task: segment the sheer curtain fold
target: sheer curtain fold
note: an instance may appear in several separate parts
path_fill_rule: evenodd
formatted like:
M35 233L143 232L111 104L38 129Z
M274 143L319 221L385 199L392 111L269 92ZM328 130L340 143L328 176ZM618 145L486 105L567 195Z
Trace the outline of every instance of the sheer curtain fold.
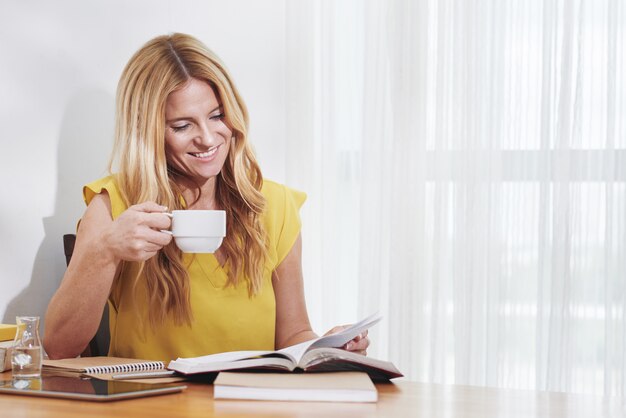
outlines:
M293 104L288 114L287 182L310 193L304 210L304 259L307 294L314 325L328 326L380 310L386 321L372 330L371 356L392 359L410 379L436 382L626 395L626 252L625 97L626 24L623 3L618 0L534 0L523 2L503 2L494 0L287 1L287 101Z

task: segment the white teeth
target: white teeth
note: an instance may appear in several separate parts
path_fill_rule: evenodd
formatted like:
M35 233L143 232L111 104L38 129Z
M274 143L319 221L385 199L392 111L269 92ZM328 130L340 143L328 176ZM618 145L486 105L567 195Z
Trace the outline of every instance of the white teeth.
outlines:
M217 147L214 147L208 151L199 153L192 153L190 154L198 158L204 158L208 157L212 155L217 151Z

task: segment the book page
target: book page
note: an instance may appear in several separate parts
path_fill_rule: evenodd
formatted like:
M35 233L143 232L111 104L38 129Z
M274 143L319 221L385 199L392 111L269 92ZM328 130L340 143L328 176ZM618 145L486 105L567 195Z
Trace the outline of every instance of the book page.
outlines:
M375 313L337 333L319 338L315 342L312 346L312 348L323 347L328 347L337 348L341 347L366 330L370 328L381 320L383 316L378 313Z
M347 343L366 330L380 321L382 317L379 313L375 313L351 325L345 329L337 333L325 336L278 350L292 357L295 363L299 363L306 352L310 349L323 347L332 348L339 348Z
M294 361L294 363L297 364L306 352L315 342L319 340L319 339L315 339L284 348L278 351L279 352L284 354Z
M287 371L293 371L295 365L292 360L282 357L255 357L231 361L195 363L193 362L182 362L178 360L171 361L167 368L185 374L207 373L227 370L250 369L271 369Z
M199 364L221 363L225 362L234 361L262 356L274 353L273 351L267 351L254 350L250 351L235 351L219 353L199 357L187 358L177 358L176 363Z

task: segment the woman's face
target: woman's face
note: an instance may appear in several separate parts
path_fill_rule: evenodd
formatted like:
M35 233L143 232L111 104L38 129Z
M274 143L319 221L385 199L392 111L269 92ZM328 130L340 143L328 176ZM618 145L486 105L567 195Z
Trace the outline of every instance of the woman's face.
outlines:
M171 93L167 98L165 112L166 125L165 134L166 160L202 184L218 175L222 168L228 154L232 132L230 128L225 124L223 109L212 88L207 82L196 79L192 79L181 88Z

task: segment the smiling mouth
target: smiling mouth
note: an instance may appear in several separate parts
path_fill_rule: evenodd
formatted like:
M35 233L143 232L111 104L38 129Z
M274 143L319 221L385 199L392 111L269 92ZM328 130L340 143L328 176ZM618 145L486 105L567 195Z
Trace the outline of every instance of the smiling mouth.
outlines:
M207 151L201 152L195 152L188 153L188 154L197 158L207 158L212 156L216 153L219 146L217 146L212 148Z

